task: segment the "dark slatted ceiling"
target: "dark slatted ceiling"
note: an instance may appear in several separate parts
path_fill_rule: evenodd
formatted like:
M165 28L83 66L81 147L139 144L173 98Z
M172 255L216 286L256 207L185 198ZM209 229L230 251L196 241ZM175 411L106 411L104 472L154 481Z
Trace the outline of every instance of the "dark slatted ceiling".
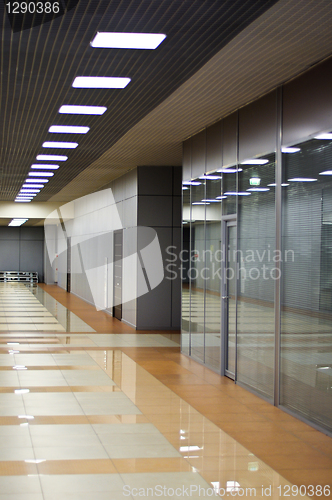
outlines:
M274 4L275 0L80 0L77 6L63 16L43 25L13 33L2 3L0 4L2 24L1 42L0 123L1 156L0 163L1 201L13 200L21 187L37 154L66 154L70 157L37 197L35 201L45 201L57 193L113 145L135 124L160 103L210 59L219 50L255 19ZM91 48L89 44L97 31L148 32L165 33L167 37L157 50L115 50ZM71 86L75 76L130 76L131 82L124 90L111 90L73 89ZM58 110L62 104L78 104L107 106L108 111L102 116L59 115ZM89 134L49 134L48 129L51 124L62 125L72 124L90 126ZM41 149L42 142L51 140L79 142L77 150Z

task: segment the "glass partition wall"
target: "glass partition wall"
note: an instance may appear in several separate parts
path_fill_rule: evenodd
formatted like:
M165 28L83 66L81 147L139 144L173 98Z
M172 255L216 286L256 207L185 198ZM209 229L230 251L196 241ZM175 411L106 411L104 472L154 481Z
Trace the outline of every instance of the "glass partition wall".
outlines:
M281 345L280 404L326 429L332 428L332 253L332 134L322 134L313 139L293 146L290 153L283 153L283 166L282 217L283 226L282 239L284 261L283 268L281 314Z
M274 151L256 155L223 167L222 156L218 167L207 172L206 164L202 166L202 174L185 182L183 186L183 256L189 257L182 260L182 352L217 372L229 377L239 384L314 426L332 433L332 149L332 132L314 134L305 140L282 147L279 141ZM276 137L276 122L273 129Z

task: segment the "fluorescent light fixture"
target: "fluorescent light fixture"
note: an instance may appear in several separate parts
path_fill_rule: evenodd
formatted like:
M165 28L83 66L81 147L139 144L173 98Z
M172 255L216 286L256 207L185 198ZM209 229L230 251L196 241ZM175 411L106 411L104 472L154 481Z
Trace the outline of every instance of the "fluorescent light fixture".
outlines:
M202 179L215 180L220 180L221 178L221 176L213 175L204 175L198 178Z
M184 185L186 186L191 185L201 185L202 183L198 181L184 181L183 184Z
M266 185L269 187L276 187L276 183L273 183L271 184ZM289 186L289 184L287 183L282 183L281 186L284 187Z
M269 160L265 159L248 159L241 162L241 164L246 165L262 165L268 163Z
M30 415L18 415L19 420L20 419L24 419L31 420L35 418L34 416Z
M332 133L321 133L323 134L319 134L319 135L314 137L314 139L327 140L332 140Z
M193 202L192 205L209 205L209 203L207 202Z
M267 186L266 188L260 187L255 187L247 189L247 191L254 192L263 192L270 191L270 190Z
M227 481L226 484L226 491L229 492L235 491L239 491L240 487L240 484L238 482L234 481Z
M14 202L24 203L28 203L32 201L31 199L25 199L21 198L23 199L15 199Z
M301 177L297 178L288 179L289 182L312 182L317 181L317 179L311 178L299 178Z
M30 189L28 189L24 188L19 191L22 193L36 193L40 192L40 189L34 189L36 188Z
M30 179L28 178L24 181L27 183L34 183L36 182L45 183L49 182L49 180L45 178L46 179L42 178L34 178Z
M292 147L282 147L281 149L282 153L295 153L301 151L301 149L300 148Z
M72 114L93 115L101 115L105 113L108 107L96 106L74 105L64 105L59 108L59 113L64 114Z
M200 201L203 201L201 202L216 203L220 203L221 201L221 199L204 199Z
M78 143L72 142L44 142L42 145L42 147L47 148L60 148L75 149L78 145Z
M46 461L46 459L29 459L25 460L25 463L38 464Z
M36 160L41 161L65 161L69 158L67 156L59 155L38 155L36 158Z
M17 370L25 370L28 368L24 365L16 365L12 367L12 369Z
M202 448L204 447L199 447L194 445L192 446L186 446L180 447L179 451L182 452L196 451L204 449Z
M29 174L27 175L34 177L39 177L37 176L46 177L50 177L54 176L54 173L52 172L29 172Z
M132 49L156 49L167 36L163 34L149 33L135 33L113 32L98 32L90 44L93 48Z
M130 83L131 79L130 78L116 77L103 77L105 76L100 77L96 76L94 77L88 76L89 77L80 76L76 77L71 87L78 88L97 88L118 89L122 89L126 87Z
M249 192L225 192L224 195L227 196L247 196L252 194Z
M240 168L223 168L218 170L217 171L217 172L226 173L232 173L241 172L244 170Z
M222 196L217 196L216 199L223 199L227 198L227 196L221 195Z
M42 184L23 184L22 187L25 188L42 188L45 186Z
M90 129L89 127L79 126L62 126L54 125L49 128L48 132L53 133L67 133L82 134L86 134Z
M59 165L51 164L32 164L30 167L30 168L35 169L44 169L57 170L59 167Z
M25 222L29 220L28 219L14 218L16 219L12 219L10 223L9 222L8 226L20 226L25 223ZM10 345L9 343L8 345Z
M182 190L188 190L189 188L185 186L184 187L183 185Z
M332 175L332 170L328 170L326 171L320 172L319 175Z

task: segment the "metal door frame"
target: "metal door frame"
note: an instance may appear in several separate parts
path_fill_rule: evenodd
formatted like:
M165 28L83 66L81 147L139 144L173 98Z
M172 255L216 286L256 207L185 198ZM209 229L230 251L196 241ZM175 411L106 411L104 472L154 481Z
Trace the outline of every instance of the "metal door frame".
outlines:
M115 293L115 265L116 261L115 254L115 239L116 235L120 235L121 237L121 302L118 306L120 310L120 318L118 318L115 314L115 305L113 305L112 312L113 317L121 321L122 319L122 290L123 282L122 284L123 272L122 266L123 258L123 229L114 231L113 238L113 299L114 301Z
M236 278L235 287L235 371L234 375L226 369L228 352L228 320L229 316L228 299L228 290L227 283L225 279L226 272L225 274L228 259L227 255L228 249L228 227L237 227L237 214L232 214L222 217L222 246L224 250L224 256L222 264L222 276L223 278L221 282L221 374L230 378L236 382L237 366L237 302L238 280ZM238 245L238 235L236 231L236 249ZM238 267L238 263L236 261L236 268Z

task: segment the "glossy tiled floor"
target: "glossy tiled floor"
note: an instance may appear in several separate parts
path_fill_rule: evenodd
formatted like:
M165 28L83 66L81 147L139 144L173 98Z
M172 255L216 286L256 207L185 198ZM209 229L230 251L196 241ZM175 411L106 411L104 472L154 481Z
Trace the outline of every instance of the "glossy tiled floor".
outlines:
M154 332L138 333L56 287L41 286L36 291L21 285L5 284L0 290L0 312L6 326L0 333L0 500L114 500L128 498L202 498L214 495L219 488L223 497L292 498L327 498L328 488L320 494L320 486L331 486L332 468L332 448L331 439L274 407L200 365L180 354L177 334ZM303 488L291 487L292 483Z

